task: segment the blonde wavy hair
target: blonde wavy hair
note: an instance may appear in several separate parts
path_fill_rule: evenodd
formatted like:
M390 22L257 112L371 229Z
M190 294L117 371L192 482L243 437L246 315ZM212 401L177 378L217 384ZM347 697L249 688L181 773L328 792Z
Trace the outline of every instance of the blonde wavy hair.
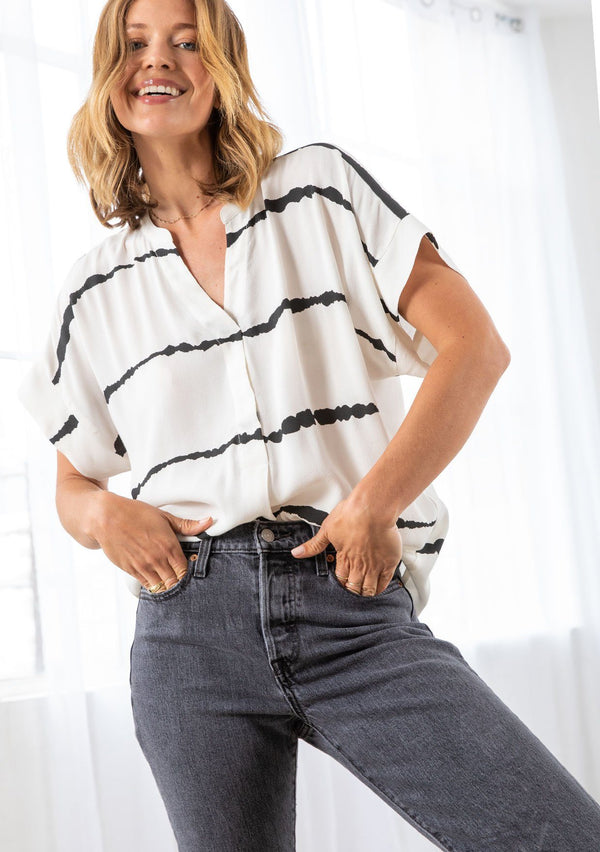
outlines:
M244 210L248 207L257 189L260 180L282 148L284 138L279 128L268 120L250 75L245 37L238 19L224 0L189 0L196 13L197 43L201 60L214 81L220 107L213 109L207 125L212 143L216 183L210 184L197 180L198 187L206 196L236 203ZM101 12L94 40L92 81L86 100L73 117L67 136L68 159L79 183L89 184L89 196L95 214L103 226L111 228L128 224L133 231L140 226L140 219L159 203L152 196L144 178L131 133L117 120L109 95L124 73L128 55L124 20L133 0L108 0ZM118 220L116 224L108 224L113 218ZM258 115L252 111L253 104Z

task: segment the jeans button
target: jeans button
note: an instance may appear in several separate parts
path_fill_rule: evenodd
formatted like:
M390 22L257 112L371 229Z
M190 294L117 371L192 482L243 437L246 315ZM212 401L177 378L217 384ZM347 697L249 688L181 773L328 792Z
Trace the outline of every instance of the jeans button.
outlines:
M266 541L271 542L275 539L275 535L273 531L272 530L268 528L263 528L265 529L262 529L260 534L262 538Z

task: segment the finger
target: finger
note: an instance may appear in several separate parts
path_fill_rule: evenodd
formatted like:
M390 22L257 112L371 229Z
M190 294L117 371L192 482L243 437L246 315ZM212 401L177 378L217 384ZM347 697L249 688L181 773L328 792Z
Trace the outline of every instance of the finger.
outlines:
M182 550L180 554L172 554L169 558L169 568L172 573L168 576L167 580L163 580L167 589L170 588L181 580L187 574L188 562Z
M341 584L345 585L349 578L349 565L339 551L335 555L335 575Z
M165 589L164 585L156 574L142 574L138 572L134 572L136 577L142 586L148 590L154 587L156 592L164 591ZM129 572L133 575L133 572Z
M180 547L181 554L169 553L158 565L148 566L144 572L146 580L145 584L150 587L158 584L162 584L161 588L156 591L162 591L172 587L176 583L184 576L187 570L187 561Z
M141 573L133 568L126 569L122 569L129 575L139 582L140 584L145 586L147 582L146 577Z
M323 551L330 542L323 527L320 527L316 534L311 538L290 550L291 555L297 558L307 558L315 555Z
M343 560L342 568L336 570L344 571L344 575L347 577L344 584L347 590L360 596L364 578L364 569L360 565L352 564L345 560Z
M377 594L379 594L385 590L393 582L397 582L394 578L396 573L397 565L394 566L394 567L380 574L378 579L379 581L379 586Z
M388 585L380 571L375 569L365 570L364 566L358 566L356 570L350 570L346 586L349 590L363 596L374 596L382 592Z
M376 595L381 594L387 587L391 579L391 575L389 571L384 572L378 571L373 571L366 574L363 583L363 594Z

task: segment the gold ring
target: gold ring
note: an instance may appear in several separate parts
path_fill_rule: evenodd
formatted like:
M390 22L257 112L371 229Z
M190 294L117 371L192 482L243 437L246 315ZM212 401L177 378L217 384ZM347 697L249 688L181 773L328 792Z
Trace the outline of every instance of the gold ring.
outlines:
M150 587L148 587L148 591L152 593L155 593L159 591L161 587L164 587L164 582L160 582Z

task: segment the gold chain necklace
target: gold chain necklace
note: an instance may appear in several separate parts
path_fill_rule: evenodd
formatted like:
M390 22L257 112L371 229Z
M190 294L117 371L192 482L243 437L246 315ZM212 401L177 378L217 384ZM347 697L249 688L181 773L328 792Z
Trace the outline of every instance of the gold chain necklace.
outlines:
M150 208L150 214L160 221L166 223L173 223L182 219L188 219L193 218L199 214L203 210L207 208L216 199L213 197L195 213L188 216L182 215L176 218L171 220L165 219L160 217L156 214Z

